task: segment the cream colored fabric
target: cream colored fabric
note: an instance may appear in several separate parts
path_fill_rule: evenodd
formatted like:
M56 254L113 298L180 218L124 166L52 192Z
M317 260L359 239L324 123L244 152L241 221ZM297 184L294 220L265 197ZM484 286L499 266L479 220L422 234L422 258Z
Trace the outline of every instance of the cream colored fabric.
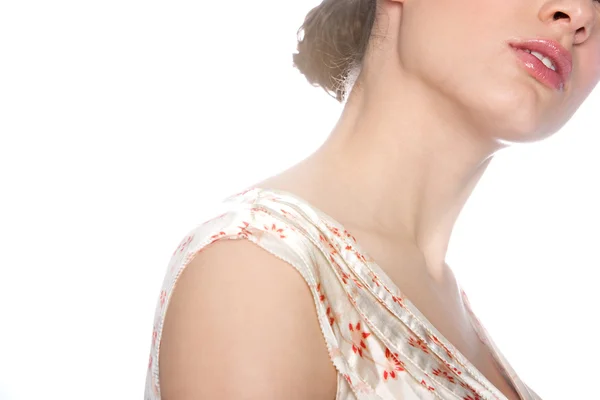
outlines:
M160 388L158 372L160 343L162 326L172 289L179 275L197 252L217 240L249 240L290 264L297 270L311 289L324 340L332 362L338 372L338 388L337 399L399 399L406 400L429 399L507 399L432 326L360 247L350 232L334 220L295 196L277 191L256 188L229 198L224 204L224 212L190 232L175 251L170 262L156 311L145 396L149 400L160 400ZM522 400L535 400L539 399L516 375L473 314L472 320L483 342L489 346L493 354L520 393Z

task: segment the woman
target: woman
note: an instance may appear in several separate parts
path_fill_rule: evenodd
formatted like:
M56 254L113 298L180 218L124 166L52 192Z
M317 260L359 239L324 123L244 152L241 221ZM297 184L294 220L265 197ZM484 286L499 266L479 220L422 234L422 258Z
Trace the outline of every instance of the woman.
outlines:
M146 391L147 399L538 399L537 395L519 379L478 322L445 259L452 228L462 208L495 153L511 144L540 140L553 134L568 120L600 79L600 4L593 0L486 1L478 0L327 0L307 14L294 63L307 79L346 103L339 121L322 147L303 162L229 199L222 214L190 232L173 255L157 309Z

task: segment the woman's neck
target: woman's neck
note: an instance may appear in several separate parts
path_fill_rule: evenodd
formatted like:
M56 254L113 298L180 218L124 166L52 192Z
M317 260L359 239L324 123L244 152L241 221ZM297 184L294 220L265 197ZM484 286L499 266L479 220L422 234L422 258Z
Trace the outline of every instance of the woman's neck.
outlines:
M431 93L421 85L406 81L403 92L388 93L394 88L371 86L371 91L359 90L353 91L338 122L329 138L317 152L286 173L293 175L297 185L310 186L314 194L303 188L303 196L318 200L322 204L330 204L329 209L335 209L335 216L345 223L389 240L413 244L422 252L427 264L440 270L430 272L434 275L443 273L448 245L453 227L464 205L489 164L495 151L502 147L497 143L491 143L488 136L482 135L467 124L458 111L452 109L440 95Z

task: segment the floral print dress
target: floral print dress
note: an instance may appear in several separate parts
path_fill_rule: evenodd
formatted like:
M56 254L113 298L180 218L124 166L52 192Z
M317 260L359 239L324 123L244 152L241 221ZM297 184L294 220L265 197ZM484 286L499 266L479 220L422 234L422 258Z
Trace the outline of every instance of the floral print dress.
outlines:
M436 329L411 303L361 248L351 233L333 219L292 194L274 190L254 188L226 199L222 214L204 223L189 233L173 253L156 309L145 392L145 400L160 400L159 353L163 322L171 294L178 277L196 254L214 241L242 239L251 241L289 264L298 271L311 290L324 340L332 362L338 373L336 400L365 399L390 399L415 400L419 399L506 400L505 396L496 388L450 343ZM504 358L468 306L475 329L523 400L539 400L538 396L521 381Z

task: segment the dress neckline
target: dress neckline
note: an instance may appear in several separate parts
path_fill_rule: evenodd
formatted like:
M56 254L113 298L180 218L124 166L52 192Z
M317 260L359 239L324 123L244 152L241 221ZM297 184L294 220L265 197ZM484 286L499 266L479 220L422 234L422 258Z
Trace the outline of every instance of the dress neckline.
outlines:
M437 329L403 293L385 272L364 250L355 239L352 244L369 259L368 268L390 287L402 294L403 302L406 307L426 329L433 331L442 346L449 350L481 384L494 394L497 399L507 400L506 396L488 379L448 340L440 333ZM532 398L528 389L515 372L503 355L472 309L469 299L459 282L457 282L462 298L467 310L468 318L476 333L484 345L490 352L494 360L519 396L521 400L526 400ZM260 187L252 187L225 200L230 201L248 196L262 198L269 198L295 206L303 211L307 217L316 217L328 224L337 228L353 237L349 231L338 221L299 196L293 193L284 190Z

